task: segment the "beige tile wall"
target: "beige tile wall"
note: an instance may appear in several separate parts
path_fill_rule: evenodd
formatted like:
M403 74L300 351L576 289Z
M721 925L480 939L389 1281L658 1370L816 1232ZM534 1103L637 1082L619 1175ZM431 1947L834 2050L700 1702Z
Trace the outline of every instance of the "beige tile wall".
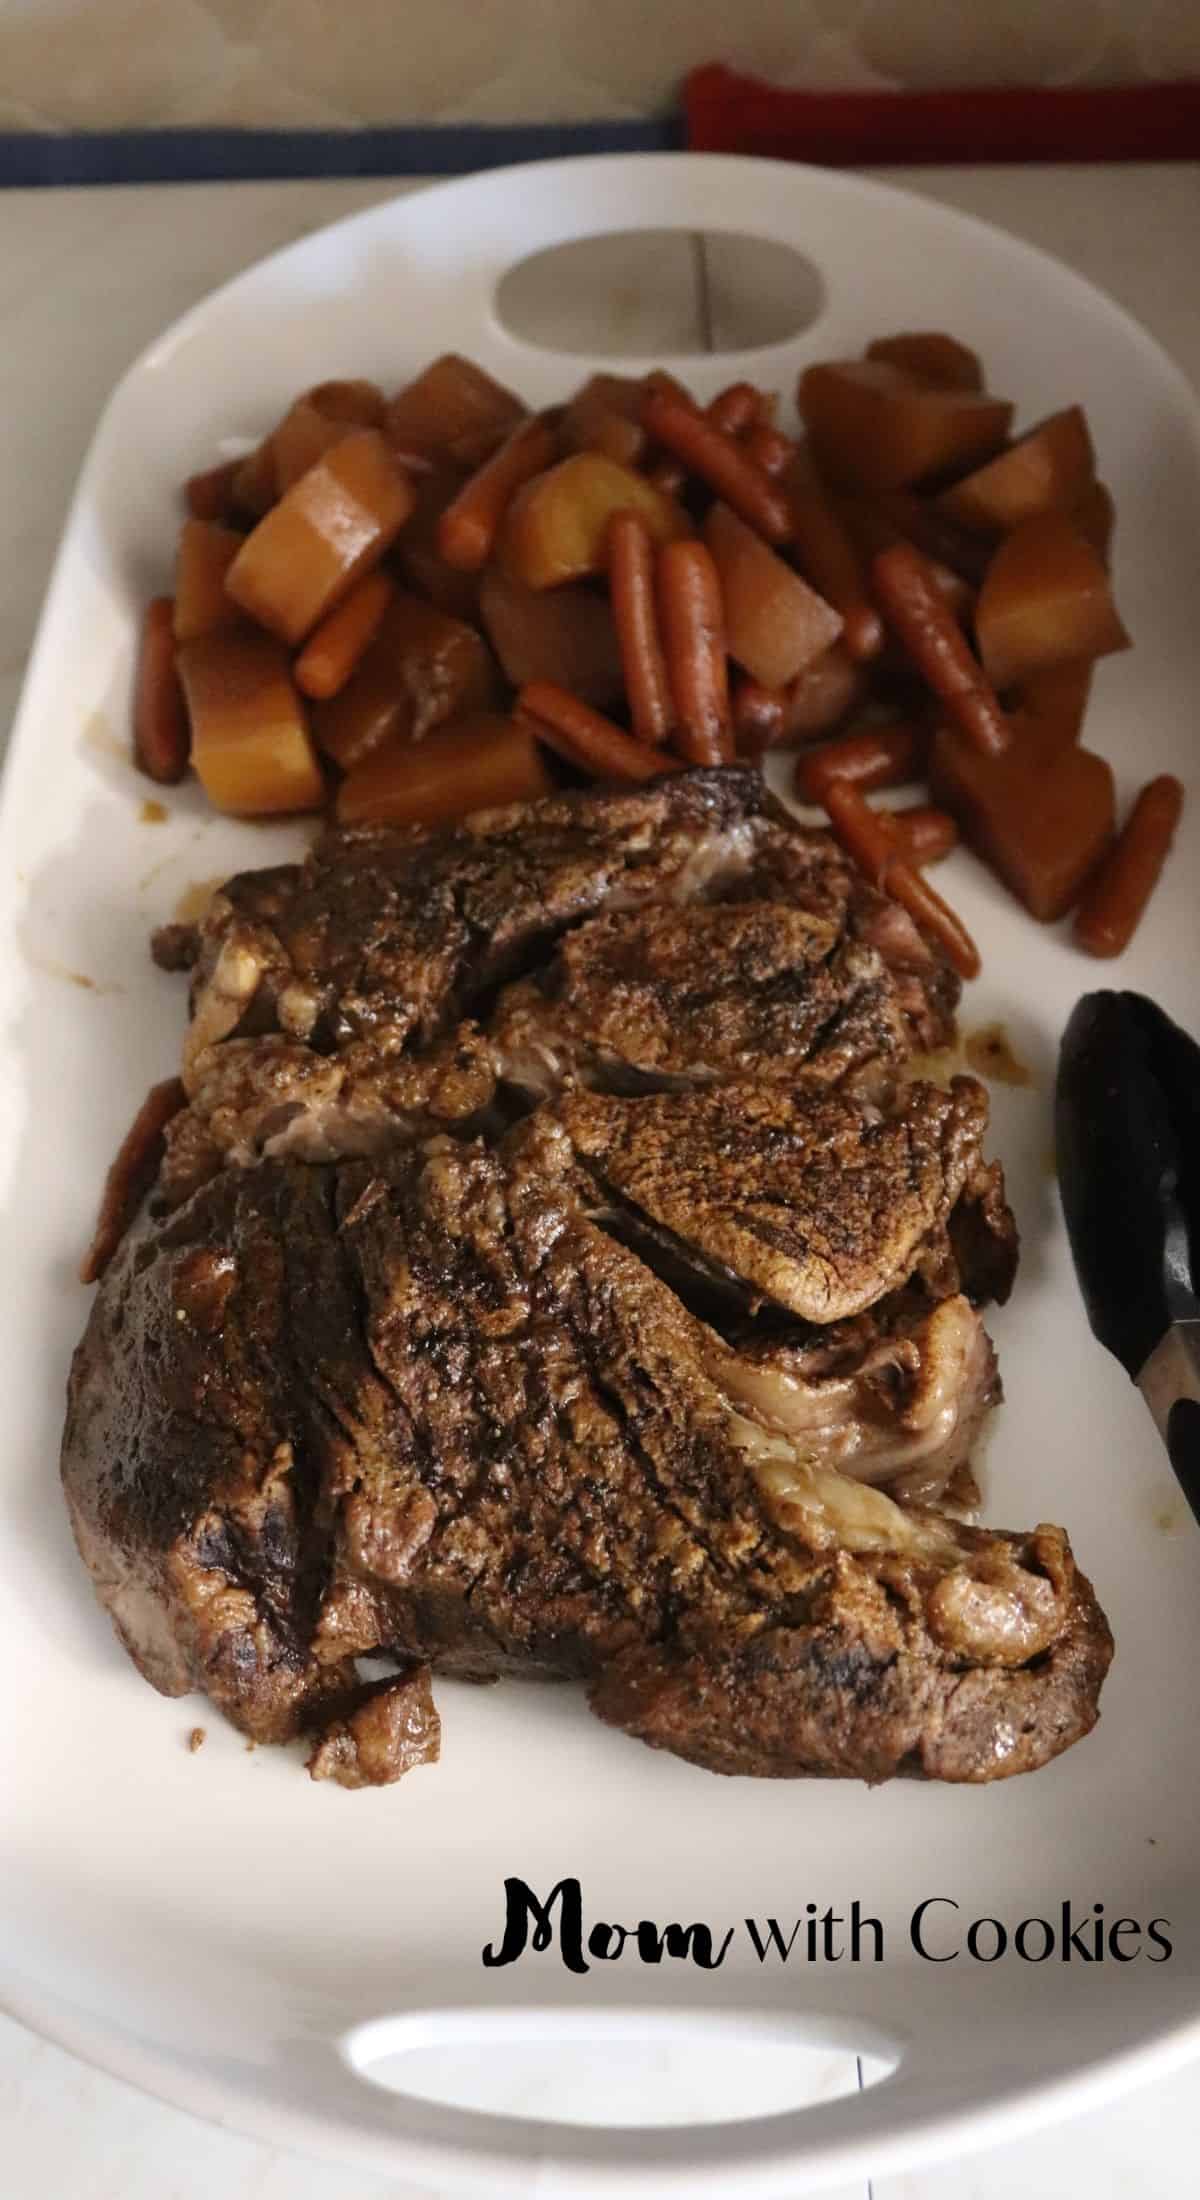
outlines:
M653 115L671 104L684 70L700 60L723 58L778 79L815 86L1061 81L1099 83L1200 74L1200 0L735 0L457 0L0 0L0 128L87 128L181 124L332 125L408 120L493 121Z

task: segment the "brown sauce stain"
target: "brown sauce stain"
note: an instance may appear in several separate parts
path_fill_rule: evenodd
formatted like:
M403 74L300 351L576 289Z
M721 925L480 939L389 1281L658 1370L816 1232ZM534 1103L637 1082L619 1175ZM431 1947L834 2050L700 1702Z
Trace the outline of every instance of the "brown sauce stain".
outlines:
M146 799L140 804L139 821L144 824L155 825L166 822L169 814L165 804L153 799Z
M123 984L101 982L54 959L28 950L27 958L33 968L59 981L71 984L83 990L103 995L123 994L126 990Z
M222 873L210 878L192 882L181 893L172 913L173 921L180 923L197 923L204 917L214 894L225 882L227 874Z
M1016 1056L1003 1023L992 1023L966 1035L964 1047L966 1063L977 1075L995 1082L1017 1087L1031 1087L1034 1082L1032 1071Z
M124 764L133 764L128 744L117 738L106 715L100 711L93 711L85 720L83 730L83 742L109 758L115 758Z

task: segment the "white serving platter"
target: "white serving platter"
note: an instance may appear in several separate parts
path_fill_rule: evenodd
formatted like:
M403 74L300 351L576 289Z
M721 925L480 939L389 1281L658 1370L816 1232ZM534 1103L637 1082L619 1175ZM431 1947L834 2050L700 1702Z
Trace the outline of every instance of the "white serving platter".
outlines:
M621 156L528 166L449 185L357 215L265 261L178 322L125 376L100 423L71 511L26 683L0 809L6 1303L0 1357L6 1441L0 1475L0 1996L17 2017L167 2099L257 2135L453 2190L564 2194L797 2193L963 2149L1088 2103L1200 2052L1200 1732L1200 1544L1138 1396L1090 1338L1072 1276L1052 1172L1050 1097L1057 1036L1078 993L1099 981L1145 988L1185 1022L1200 1020L1200 809L1193 800L1165 881L1131 950L1106 971L1031 922L964 856L942 874L986 957L963 1023L1002 1021L1034 1084L995 1092L993 1147L1004 1160L1025 1246L1015 1302L992 1320L1008 1392L985 1463L986 1517L999 1525L1064 1520L1112 1618L1118 1649L1096 1734L1039 1775L983 1789L720 1781L601 1729L572 1689L440 1687L444 1761L391 1790L353 1795L307 1783L295 1752L249 1751L200 1701L156 1698L116 1646L74 1554L56 1481L64 1380L87 1305L73 1274L103 1171L147 1084L174 1068L183 1011L180 985L150 968L145 939L190 885L292 850L298 835L216 820L192 787L171 794L166 822L144 823L125 736L136 612L168 579L180 477L263 431L298 386L358 372L393 386L440 349L458 348L542 403L600 364L519 343L496 319L494 291L510 264L569 238L648 227L749 234L798 247L820 271L825 304L803 336L751 352L671 362L705 395L741 372L791 395L798 365L899 327L948 326L977 346L1025 422L1074 399L1085 403L1118 510L1116 590L1137 647L1100 668L1086 736L1113 760L1122 798L1158 769L1193 780L1200 684L1200 430L1188 385L1132 320L1063 266L992 228L866 181L746 159ZM484 1969L511 1874L546 1896L563 1875L580 1879L587 1920L705 1921L736 1938L719 1970L622 1958L573 1975L552 1950ZM929 1896L954 1900L934 1941L946 1953L975 1918L1120 1918L1169 1920L1170 1961L922 1961L908 1941L911 1911ZM741 1924L857 1901L884 1926L885 1961L760 1963ZM862 2061L890 2077L838 2098Z

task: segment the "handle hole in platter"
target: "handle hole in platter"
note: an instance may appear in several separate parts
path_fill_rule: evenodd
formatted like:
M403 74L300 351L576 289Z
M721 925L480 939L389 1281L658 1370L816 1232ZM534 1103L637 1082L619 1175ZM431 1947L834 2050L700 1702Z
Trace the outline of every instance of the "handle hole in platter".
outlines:
M811 327L823 311L825 291L818 269L800 250L776 241L733 233L665 228L614 232L573 240L536 251L507 270L497 286L494 311L508 333L529 345L570 355L632 359L742 352L787 342Z
M847 2027L715 2013L645 2010L592 2012L501 2010L426 2013L363 2024L343 2042L343 2055L360 2077L404 2099L471 2113L522 2118L576 2128L664 2128L756 2120L812 2108L858 2093L892 2074L899 2058L873 2037L860 2054Z

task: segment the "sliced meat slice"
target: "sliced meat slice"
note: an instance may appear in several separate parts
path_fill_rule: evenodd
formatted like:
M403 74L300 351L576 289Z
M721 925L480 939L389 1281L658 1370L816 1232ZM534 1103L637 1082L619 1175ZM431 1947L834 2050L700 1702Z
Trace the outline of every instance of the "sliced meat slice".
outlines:
M525 1093L545 1097L570 1080L617 1091L668 1090L753 1074L816 1088L852 1080L858 1089L885 1084L908 1049L894 981L879 955L845 935L837 918L786 903L737 901L684 908L660 906L603 915L564 935L551 965L502 993L490 1026L503 1076Z
M731 880L724 897L731 900L771 898L835 918L841 930L878 955L891 973L910 1048L935 1056L953 1041L955 1013L962 983L940 951L925 940L908 914L898 903L877 892L847 861L825 833L794 829L764 839L753 865L744 878ZM819 857L813 844L822 843L826 852Z
M1111 1649L1107 1626L1059 1528L1010 1535L966 1529L813 1462L806 1448L737 1407L709 1370L714 1338L654 1275L579 1210L568 1141L550 1124L540 1162L445 1138L374 1163L225 1170L164 1225L142 1221L107 1271L73 1367L62 1471L79 1545L123 1639L148 1676L169 1693L200 1685L249 1733L272 1739L314 1725L355 1776L370 1775L371 1749L343 1732L357 1656L376 1651L454 1671L556 1673L585 1679L602 1718L723 1772L889 1776L899 1771L976 1782L1036 1767L1090 1729Z
M215 894L198 926L157 935L154 952L168 964L192 969L191 1018L183 1049L183 1079L192 1105L173 1133L167 1196L180 1198L221 1164L286 1150L314 1160L373 1151L451 1123L469 1132L480 1125L495 1073L483 1039L463 1040L462 1009L473 1006L486 1021L495 987L552 953L557 937L601 909L613 916L657 903L662 919L740 882L756 861L771 862L802 898L803 913L780 906L767 922L780 929L820 925L810 908L833 909L835 932L855 888L847 864L826 835L801 832L749 771L687 773L634 792L585 790L478 815L453 828L432 832L363 827L325 835L304 863L239 874ZM886 983L858 950L837 983L846 999L845 1057L869 1052L886 1017Z
M800 833L751 771L681 773L634 792L586 790L474 815L457 826L434 831L365 826L327 833L302 865L238 875L215 895L200 925L192 994L191 1060L220 1037L277 1032L329 1053L368 1037L399 1045L425 1045L454 1025L480 995L544 955L560 931L602 909L670 899L694 900L743 875L769 843ZM846 866L822 853L841 876Z
M921 1271L942 1297L959 1286L947 1224L979 1157L988 1099L977 1079L960 1077L947 1090L919 1080L904 1086L886 1112L843 1092L811 1094L761 1082L732 1082L703 1090L630 1099L582 1091L565 1093L552 1109L580 1163L602 1187L694 1252L709 1269L738 1278L752 1299L773 1303L809 1323L829 1324L859 1313Z
M387 1052L363 1041L334 1055L321 1055L299 1041L273 1036L230 1039L206 1050L196 1065L189 1105L167 1125L158 1192L170 1206L179 1204L224 1165L251 1166L265 1157L287 1156L312 1162L379 1153L450 1128L469 1135L484 1125L494 1097L496 1080L492 1048L472 1024L468 1023L418 1056Z
M546 984L510 994L500 1012L512 1071L541 1091L555 1035L538 1031L540 990L559 997L563 1057L588 1051L584 1026L610 975L630 1008L622 1042L620 1001L609 998L598 1053L633 1077L707 1074L705 1026L718 1071L761 1048L824 1064L818 1080L947 1036L958 983L899 913L861 882L828 834L801 828L766 791L757 772L736 768L682 773L633 791L585 789L478 815L438 832L365 826L326 834L303 864L240 874L218 891L188 942L164 934L155 951L192 969L191 1020L182 1055L184 1084L196 1090L212 1049L235 1039L285 1039L324 1058L352 1049L415 1053L441 1042L468 1013L487 1026L494 989L544 964L563 935L580 926L589 937ZM705 905L729 901L723 920Z

